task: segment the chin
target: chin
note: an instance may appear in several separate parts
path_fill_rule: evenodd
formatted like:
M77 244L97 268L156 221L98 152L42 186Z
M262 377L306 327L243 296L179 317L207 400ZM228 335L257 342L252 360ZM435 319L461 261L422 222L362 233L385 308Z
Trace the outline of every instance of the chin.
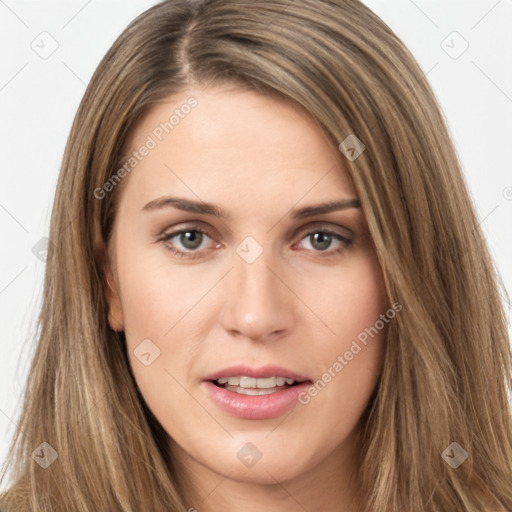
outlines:
M262 485L268 485L285 482L294 479L304 472L302 464L297 464L297 460L291 460L287 457L285 461L274 457L263 462L263 458L250 468L246 467L239 463L219 464L213 469L227 476L232 480L243 483L252 483Z
M313 468L314 465L318 463L317 454L321 452L320 447L309 446L307 438L302 440L293 439L292 435L279 435L272 439L273 434L269 434L269 430L265 430L265 432L257 435L251 435L237 436L229 443L216 450L216 454L209 453L207 460L203 452L202 463L218 473L240 482L251 482L257 484L274 484L291 480Z

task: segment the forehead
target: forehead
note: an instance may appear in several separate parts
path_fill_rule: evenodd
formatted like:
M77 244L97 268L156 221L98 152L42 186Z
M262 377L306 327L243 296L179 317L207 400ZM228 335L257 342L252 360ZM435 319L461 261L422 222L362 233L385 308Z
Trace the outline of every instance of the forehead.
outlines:
M130 135L122 162L128 170L129 177L123 185L138 191L138 195L146 199L155 193L182 191L200 198L215 195L218 201L227 201L235 193L250 201L258 197L291 196L297 201L306 194L325 194L334 189L346 197L356 195L351 180L343 165L341 156L312 118L293 104L252 91L217 88L202 91L192 89L169 97L154 106L139 122Z

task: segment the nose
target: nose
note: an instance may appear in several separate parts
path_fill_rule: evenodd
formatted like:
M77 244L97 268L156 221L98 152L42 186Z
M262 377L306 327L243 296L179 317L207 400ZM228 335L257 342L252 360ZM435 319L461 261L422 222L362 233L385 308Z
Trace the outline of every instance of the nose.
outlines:
M233 336L241 338L245 337L255 341L263 341L282 337L291 331L295 320L294 313L294 296L290 289L285 277L278 269L270 254L264 251L262 255L252 263L248 263L235 254L234 267L229 275L225 285L225 298L224 307L221 314L221 321L225 330Z

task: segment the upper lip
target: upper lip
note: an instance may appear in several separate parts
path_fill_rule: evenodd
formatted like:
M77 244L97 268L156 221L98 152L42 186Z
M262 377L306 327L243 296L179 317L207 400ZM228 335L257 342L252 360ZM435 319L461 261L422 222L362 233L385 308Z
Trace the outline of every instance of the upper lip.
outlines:
M245 365L236 365L215 372L205 377L204 380L209 381L215 381L223 377L242 376L257 378L282 377L295 380L297 382L303 382L311 380L307 377L299 374L283 367L272 365L267 365L257 368Z

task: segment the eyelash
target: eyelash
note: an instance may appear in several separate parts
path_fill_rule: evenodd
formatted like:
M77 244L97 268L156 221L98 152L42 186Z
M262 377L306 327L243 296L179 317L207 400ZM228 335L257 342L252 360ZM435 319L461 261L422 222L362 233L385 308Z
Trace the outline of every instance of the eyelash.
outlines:
M177 249L173 246L169 246L166 242L177 236L187 232L198 232L204 235L206 235L213 240L213 238L206 229L192 225L169 233L165 233L158 241L164 243L165 248L178 257L193 259L201 257L201 251L197 250L184 251ZM322 257L327 257L342 253L342 252L353 244L353 240L345 237L339 233L328 228L319 228L304 232L301 236L301 241L314 234L320 233L330 235L342 242L342 246L335 250L313 251Z

